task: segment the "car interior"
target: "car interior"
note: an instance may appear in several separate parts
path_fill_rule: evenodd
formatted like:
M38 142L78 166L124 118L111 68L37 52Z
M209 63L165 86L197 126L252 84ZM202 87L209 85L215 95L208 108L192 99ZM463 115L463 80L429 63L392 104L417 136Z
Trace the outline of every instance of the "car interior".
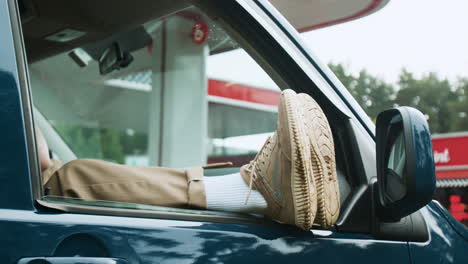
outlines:
M276 128L276 111L274 106L241 102L210 95L206 96L206 80L221 80L225 82L224 90L237 84L248 85L257 79L266 79L262 84L253 83L252 87L270 90L279 94L280 89L271 79L220 26L198 9L191 7L187 1L162 0L154 1L143 0L134 2L129 10L128 1L118 0L93 1L21 0L19 3L33 99L35 125L40 128L49 145L51 157L66 162L81 158L97 158L130 165L145 165L183 167L221 161L234 161L234 167L206 169L205 176L223 175L238 171L240 166L252 159L265 140ZM347 200L360 183L353 173L353 167L347 161L347 127L329 119L334 135L341 205L346 207ZM101 68L106 66L100 61L115 43L128 59L118 59L122 63L103 75ZM203 21L208 29L208 38L203 45L194 44L190 38L194 23ZM176 209L114 203L109 207L123 207L133 209L177 211ZM168 135L179 133L187 137L191 149L202 149L195 151L184 151L179 143ZM251 70L260 77L236 76L236 72L243 68ZM118 139L122 149L116 154L107 154ZM154 94L157 89L168 91L165 98ZM96 151L82 148L91 146L93 142L100 145ZM176 106L175 99L190 106L186 108ZM93 206L107 206L105 202L94 200ZM156 83L165 78L167 87L162 88ZM200 105L192 104L194 98L200 98ZM168 62L163 58L168 56L175 58ZM163 99L165 105L158 108ZM155 137L163 140L155 143ZM163 120L174 120L170 124ZM209 143L204 142L207 134ZM162 70L165 63L168 69Z

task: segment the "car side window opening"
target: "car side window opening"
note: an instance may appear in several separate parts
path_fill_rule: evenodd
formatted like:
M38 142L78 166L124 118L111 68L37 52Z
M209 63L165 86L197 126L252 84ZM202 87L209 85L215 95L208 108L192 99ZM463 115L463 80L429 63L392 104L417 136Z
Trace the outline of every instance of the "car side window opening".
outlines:
M226 33L197 10L193 9L184 13L191 12L193 18L177 14L162 20L153 20L126 32L115 34L105 39L83 45L72 50L34 62L29 67L33 95L36 108L54 128L78 158L96 158L129 165L155 165L167 167L184 167L200 165L213 160L221 160L225 157L237 157L254 155L268 135L276 129L276 107L280 90L268 76ZM120 48L131 55L134 59L127 66L105 74L100 73L98 60L106 50L117 43Z
M27 52L31 60L29 72L35 111L35 122L42 130L51 150L53 158L68 162L74 159L99 159L127 165L149 165L174 168L185 168L230 160L236 168L249 162L276 128L277 111L280 89L252 58L220 27L196 8L189 8L166 17L150 20L127 30L100 34L67 28L44 37L34 36L32 27L26 28L24 32ZM340 187L345 197L350 192L342 165L338 164ZM43 48L48 43L51 49Z

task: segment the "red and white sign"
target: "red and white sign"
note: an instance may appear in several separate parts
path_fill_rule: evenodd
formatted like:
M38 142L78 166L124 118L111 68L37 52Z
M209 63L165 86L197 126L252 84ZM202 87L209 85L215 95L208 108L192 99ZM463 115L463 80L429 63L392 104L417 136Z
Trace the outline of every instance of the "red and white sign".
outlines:
M200 20L201 21L197 21L192 28L192 32L191 37L192 35L192 41L197 44L203 44L206 40L208 36L208 27L206 23Z
M434 155L436 166L457 166L464 165L468 166L468 135L463 136L448 136L446 137L440 136L433 138L432 143L433 143Z
M434 159L436 167L437 179L445 179L468 178L468 133L454 133L456 134L437 135L433 137L432 141L434 152Z
M280 92L258 88L254 87L231 82L228 82L220 80L210 79L208 82L208 95L226 98L239 101L244 102L254 103L262 105L272 106L276 107L278 105L280 97Z

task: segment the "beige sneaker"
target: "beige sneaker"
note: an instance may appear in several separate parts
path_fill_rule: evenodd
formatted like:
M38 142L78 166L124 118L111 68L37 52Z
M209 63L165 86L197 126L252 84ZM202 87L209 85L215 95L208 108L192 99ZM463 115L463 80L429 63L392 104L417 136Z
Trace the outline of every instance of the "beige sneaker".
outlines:
M326 229L336 223L339 214L340 208L339 188L336 173L336 167L334 146L332 133L327 119L319 105L308 94L298 94L297 96L302 114L303 123L305 123L307 135L310 141L313 171L314 176L317 189L317 198L318 208L316 222Z
M310 152L311 147L305 131L305 127L301 117L301 113L298 107L299 103L295 91L287 90L281 94L278 112L278 128L276 133L268 139L253 161L241 168L241 175L252 189L253 185L264 197L268 205L265 215L280 223L294 225L307 231L312 227L317 209L317 204Z

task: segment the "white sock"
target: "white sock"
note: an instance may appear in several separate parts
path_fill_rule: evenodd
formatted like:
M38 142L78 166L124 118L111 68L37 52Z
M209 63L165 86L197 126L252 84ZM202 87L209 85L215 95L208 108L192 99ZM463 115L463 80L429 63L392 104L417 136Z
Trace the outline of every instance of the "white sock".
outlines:
M267 207L267 203L261 194L256 190L251 191L247 204L245 203L247 195L249 191L249 186L244 181L239 173L229 174L230 175L204 177L207 205L207 210L212 210L233 212L246 213L256 213L261 214Z

